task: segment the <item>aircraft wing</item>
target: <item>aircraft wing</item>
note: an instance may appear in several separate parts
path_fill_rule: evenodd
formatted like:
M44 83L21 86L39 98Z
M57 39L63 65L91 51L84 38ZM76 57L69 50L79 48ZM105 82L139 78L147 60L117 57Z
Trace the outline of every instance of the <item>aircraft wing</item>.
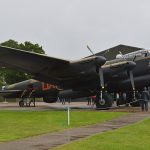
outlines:
M2 67L6 67L29 73L30 73L36 76L40 75L41 76L46 77L46 76L50 78L50 73L54 72L56 69L56 67L58 71L60 67L61 69L69 64L69 61L56 58L50 57L46 55L30 52L22 50L20 50L12 48L1 46L0 47L0 66Z
M3 96L10 94L14 94L22 91L23 90L0 90L0 95Z
M129 76L129 72L133 70L136 66L136 63L133 61L129 61L123 60L125 61L120 61L119 63L118 59L115 63L115 61L112 61L109 65L109 62L107 63L103 66L102 65L102 69L104 69L104 71L107 75L108 77L109 75L109 80L111 79L112 81L112 79L116 80L117 77L118 79L118 80L123 78L123 76L126 77L124 76ZM120 77L122 78L119 78Z

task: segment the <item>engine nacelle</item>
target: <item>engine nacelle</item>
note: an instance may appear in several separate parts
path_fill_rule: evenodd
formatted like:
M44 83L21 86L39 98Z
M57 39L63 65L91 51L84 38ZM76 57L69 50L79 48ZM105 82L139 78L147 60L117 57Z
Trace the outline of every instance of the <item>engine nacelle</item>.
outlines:
M73 99L78 98L89 96L92 94L88 91L74 91L70 89L71 90L68 90L60 91L59 96L59 98L67 98L65 99L69 98Z
M132 70L136 67L136 63L132 61L128 61L126 64L126 68L128 71Z
M94 62L96 66L101 66L105 64L106 60L106 58L102 56L95 56L95 58Z
M91 62L95 64L93 65L100 66L101 66L105 64L106 60L106 58L102 56L92 56L84 58L77 62L81 64L91 63Z
M53 103L57 101L57 97L48 96L44 96L46 97L43 97L43 101L47 103Z

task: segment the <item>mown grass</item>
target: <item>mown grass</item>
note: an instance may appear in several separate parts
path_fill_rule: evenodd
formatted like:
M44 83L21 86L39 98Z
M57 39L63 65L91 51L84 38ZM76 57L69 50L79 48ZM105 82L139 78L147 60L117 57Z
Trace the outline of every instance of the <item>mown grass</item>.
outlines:
M37 135L49 132L52 132L68 128L67 123L67 112L65 111L40 111L36 112L26 111L0 111L0 142L13 140L26 137ZM106 121L120 116L126 114L124 113L105 112L87 111L71 111L71 124L69 128L77 127L87 125L94 124Z
M150 119L145 119L144 121L136 123L137 124L132 125L112 131L107 132L102 134L98 134L94 136L87 138L86 139L71 143L72 144L64 145L53 150L150 150Z

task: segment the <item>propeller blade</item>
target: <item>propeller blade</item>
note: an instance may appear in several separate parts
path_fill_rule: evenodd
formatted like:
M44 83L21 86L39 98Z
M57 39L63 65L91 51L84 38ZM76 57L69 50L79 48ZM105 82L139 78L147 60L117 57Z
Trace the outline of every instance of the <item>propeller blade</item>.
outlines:
M131 71L129 71L130 80L131 80L132 89L135 90L135 86L134 81L133 72Z
M94 52L92 51L88 45L87 46L88 50L92 53L93 56L95 56Z
M99 70L99 75L101 88L104 89L104 80L103 71L100 67Z

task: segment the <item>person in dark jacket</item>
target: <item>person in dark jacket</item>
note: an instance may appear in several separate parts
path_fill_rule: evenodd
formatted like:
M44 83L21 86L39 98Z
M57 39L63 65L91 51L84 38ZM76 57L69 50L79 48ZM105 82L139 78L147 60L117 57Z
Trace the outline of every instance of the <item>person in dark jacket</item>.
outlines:
M143 110L148 111L148 104L149 98L149 94L146 87L144 87L144 89L142 93L142 95L141 99L142 97L141 102L141 110L143 111L145 111Z

